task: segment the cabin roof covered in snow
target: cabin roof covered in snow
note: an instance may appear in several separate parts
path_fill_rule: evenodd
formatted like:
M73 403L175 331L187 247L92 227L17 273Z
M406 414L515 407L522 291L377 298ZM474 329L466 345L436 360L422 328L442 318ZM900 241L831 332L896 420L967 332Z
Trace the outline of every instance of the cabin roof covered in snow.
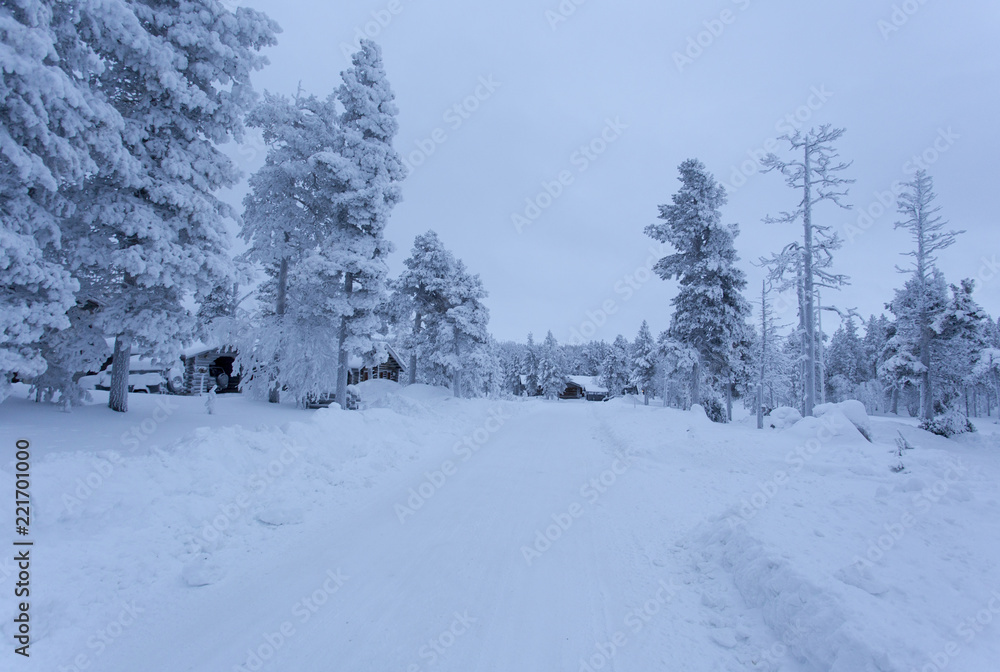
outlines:
M591 376L572 375L568 376L569 380L580 386L585 390L591 392L608 392L607 388L600 383L599 377Z

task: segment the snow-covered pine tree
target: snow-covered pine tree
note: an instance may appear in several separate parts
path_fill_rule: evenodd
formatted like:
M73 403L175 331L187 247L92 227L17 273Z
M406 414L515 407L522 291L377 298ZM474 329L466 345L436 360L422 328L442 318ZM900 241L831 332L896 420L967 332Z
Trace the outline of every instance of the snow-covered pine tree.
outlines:
M244 133L243 116L255 98L249 75L267 62L259 50L276 43L277 25L260 12L242 6L232 11L216 0L200 0L179 4L170 0L129 0L101 5L103 12L80 26L90 46L100 56L102 68L90 77L93 88L102 92L124 118L124 142L131 155L142 164L135 185L99 177L89 180L81 191L71 236L75 239L71 267L99 270L108 280L98 301L106 333L115 337L109 407L126 412L129 363L134 346L142 355L164 360L175 358L180 346L194 334L195 321L184 303L191 296L199 303L212 289L230 281L233 272L226 221L236 216L216 195L220 189L233 186L240 176L231 159L217 147L230 140L240 141Z
M411 383L417 382L417 369L420 364L419 353L423 348L424 322L433 314L439 314L446 310L448 294L455 270L456 259L443 245L435 231L416 236L410 255L404 262L404 269L394 285L400 301L406 301L405 307L400 306L400 318L406 331L405 347L410 353L409 374Z
M549 399L554 399L564 392L567 382L567 375L562 351L552 332L549 331L539 349L538 370L539 384L545 397Z
M843 135L844 130L824 125L805 133L799 131L781 138L787 141L793 154L800 154L802 158L786 161L771 153L761 162L766 171L777 170L783 174L789 187L803 193L797 209L764 220L769 224L793 223L801 219L803 227L802 244L796 246L793 254L783 254L775 258L779 272L797 271L801 273L800 312L804 332L805 384L804 415L811 415L815 404L817 363L817 326L816 289L820 286L836 287L846 283L846 277L833 275L822 270L841 243L838 236L829 226L817 224L813 218L813 207L824 201L830 201L843 208L850 208L840 200L847 195L846 186L854 181L837 176L851 164L837 161L838 155L832 145Z
M502 391L507 394L517 394L521 388L520 378L523 365L523 345L510 341L498 343L498 353L502 374Z
M692 374L692 403L699 403L702 366L715 377L718 385L731 389L733 349L744 338L750 306L741 293L746 285L745 275L736 265L738 258L733 244L740 231L737 225L722 225L720 209L727 201L725 190L697 159L689 159L679 166L681 188L672 198L672 205L660 205L660 223L647 226L646 233L655 240L672 245L676 253L661 258L653 268L664 280L679 279L680 290L672 301L674 310L668 332L670 337L697 350L701 361Z
M338 219L338 236L330 242L338 250L337 261L344 272L342 284L345 304L338 336L337 402L345 409L347 401L348 356L352 353L358 354L371 351L375 344L371 337L379 328L379 306L385 300L387 271L385 259L393 247L383 234L392 209L401 199L399 183L405 178L405 167L391 144L398 130L397 107L383 66L381 48L372 40L360 40L360 50L352 56L352 66L341 73L343 82L336 95L345 110L339 119L344 141L338 151L318 154L314 162L345 188ZM464 322L470 330L478 318L471 315L455 317L455 323Z
M786 356L779 333L779 326L768 298L770 289L767 280L762 280L761 286L759 331L753 340L751 359L753 363L755 391L759 390L760 397L757 402L760 406L759 413L763 416L765 408L775 408L780 400L787 398L788 379L791 366Z
M73 213L75 191L87 178L103 177L127 185L139 167L122 146L123 119L101 93L90 86L89 80L102 64L87 41L85 27L94 22L98 6L26 0L0 5L0 119L0 295L0 402L6 396L13 373L28 379L43 374L47 365L42 352L61 352L58 364L72 367L76 362L64 360L73 350L64 348L66 338L43 347L42 338L71 327L70 311L87 303L76 298L80 283L71 274L67 260L76 241L65 234L65 218Z
M916 295L916 313L912 315L918 346L917 356L922 368L920 374L920 418L926 422L934 415L932 380L932 372L935 367L931 344L934 337L930 329L934 318L931 312L929 295L938 252L952 245L960 231L944 230L946 223L939 215L940 208L933 205L936 195L933 190L933 180L924 169L915 174L913 181L906 184L908 190L899 196L898 203L899 213L906 218L896 223L895 228L904 228L910 232L915 248L903 254L914 259L909 268L899 268L900 272L913 275Z
M654 390L656 381L657 349L647 322L643 320L638 333L630 349L631 361L631 377L634 383L642 393L644 398L644 405L649 405L649 397Z
M921 361L921 339L924 332L921 328L921 314L931 317L932 322L946 309L948 302L947 286L943 274L934 267L929 278L922 285L915 276L911 276L901 289L896 290L894 299L886 306L895 317L879 370L879 377L895 392L896 398L902 392L914 386L919 390L923 390L921 381L925 380L926 365ZM930 362L934 363L935 350L939 350L934 331L929 331ZM933 393L934 379L938 372L936 365L926 378L929 392ZM916 416L921 416L924 398L922 394L912 410Z
M945 309L938 314L931 326L938 347L934 348L937 359L935 380L939 381L940 404L935 404L935 416L952 412L968 417L968 390L977 384L976 367L982 353L990 347L990 332L992 320L973 298L975 282L967 278L958 286L950 286L951 296Z
M665 407L672 403L678 407L688 411L691 404L691 378L699 360L699 353L691 347L683 344L670 337L669 332L665 331L659 335L657 342L658 368L657 376L661 381L660 385Z
M622 396L627 388L631 386L631 368L630 345L625 337L619 334L611 345L601 368L600 382L607 388L610 397Z
M602 340L600 341L592 341L586 344L584 357L585 365L584 371L576 372L583 375L592 376L600 376L602 365L610 350L610 345L606 342Z
M474 350L470 358L471 362L468 386L478 396L484 396L490 398L496 398L503 394L506 372L503 365L500 344L490 335L485 345Z
M833 335L826 354L827 382L830 394L835 402L856 398L857 386L865 380L867 366L864 346L852 317L848 316L841 324Z
M411 255L404 263L406 267L396 283L397 292L406 298L412 313L413 325L408 347L425 370L424 381L439 384L449 381L456 396L464 396L467 391L463 384L464 371L478 371L488 357L489 336L488 331L489 312L481 302L487 295L478 275L469 274L464 264L445 248L434 231L416 237ZM470 390L477 387L474 380Z
M539 357L538 348L533 339L533 333L529 332L527 336L524 356L522 364L523 366L524 385L525 391L528 396L532 396L536 394L539 387L538 361Z
M335 96L320 100L299 90L294 100L268 92L246 118L249 126L259 129L268 148L264 164L249 180L250 191L243 200L245 209L241 237L250 245L243 259L262 266L268 278L257 293L261 310L243 336L239 347L241 368L256 372L243 384L246 390L277 403L283 388L299 399L312 394L320 394L334 390L338 357L336 334L342 315L339 294L339 267L328 258L337 251L326 243L336 236L338 200L344 188L334 181L314 179L313 156L340 144L340 133ZM312 272L319 272L331 281L317 287ZM309 268L302 268L308 258Z

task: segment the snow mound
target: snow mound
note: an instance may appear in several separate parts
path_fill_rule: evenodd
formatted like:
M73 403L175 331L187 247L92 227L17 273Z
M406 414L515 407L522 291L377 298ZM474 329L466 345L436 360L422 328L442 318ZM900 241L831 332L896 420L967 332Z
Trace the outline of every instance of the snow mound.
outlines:
M773 409L765 419L765 426L779 430L787 429L802 420L802 416L797 409L790 407L784 406Z
M742 526L734 525L727 519L720 519L703 530L700 538L708 555L731 574L737 589L747 605L760 611L766 624L786 646L793 657L807 664L804 669L837 672L876 672L898 669L886 651L901 652L906 646L897 640L885 641L886 633L863 627L864 619L857 619L840 596L821 586L812 583L796 571L788 560L775 552L771 552ZM866 592L881 592L884 588L874 579L858 574L854 568L849 568L840 573L854 585L864 584Z
M804 441L815 439L825 444L829 442L834 438L843 439L839 442L843 447L847 447L854 443L866 444L870 442L860 434L855 425L845 414L838 409L826 409L822 417L810 416L803 418L790 427L786 432L790 436L797 437Z
M872 434L871 423L864 406L863 403L857 400L847 400L839 403L833 403L821 404L814 407L814 414L817 418L821 418L826 414L839 411L849 420L868 441L872 441Z
M441 401L454 397L448 388L417 383L403 387L398 392L399 396L426 403Z
M361 406L365 409L388 409L401 415L411 417L426 416L431 406L453 397L451 392L446 388L420 384L405 386L386 380L372 380L363 382L356 386L361 398Z

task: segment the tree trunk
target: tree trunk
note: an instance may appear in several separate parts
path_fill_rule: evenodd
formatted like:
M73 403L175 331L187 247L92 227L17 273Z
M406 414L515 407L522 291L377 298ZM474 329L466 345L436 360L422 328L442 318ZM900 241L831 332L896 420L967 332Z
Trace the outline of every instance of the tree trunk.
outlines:
M411 386L416 383L417 365L417 357L415 343L410 356L410 368L408 376L408 382ZM414 337L415 336L420 333L422 320L421 314L418 311L415 316L413 330Z
M816 350L815 292L813 272L813 234L811 218L811 146L808 140L805 144L804 155L803 187L804 191L803 208L804 241L803 252L803 275L804 285L803 289L805 314L804 319L806 330L806 360L805 375L804 416L811 416L815 405L816 385Z
M348 409L347 397L348 367L348 353L346 347L348 332L348 317L342 317L338 338L338 362L336 396L336 401L344 411ZM353 291L353 275L348 272L345 276L344 288L349 304L351 295Z
M757 429L763 429L763 398L764 394L763 385L759 383L757 387L756 395L757 405L756 413L757 421Z
M116 336L112 361L112 372L109 396L109 408L118 412L128 412L128 396L129 374L132 343L132 335L124 333Z
M458 334L456 331L455 336L455 345L454 350L457 363L453 375L453 395L457 398L461 398L462 392L462 378L460 345Z
M732 385L731 374L727 381L726 390L727 418L727 422L732 423Z
M276 312L280 321L286 313L287 301L287 287L288 267L289 263L287 257L281 260L279 270L277 286L276 308ZM277 362L275 362L275 381L274 385L269 392L268 399L269 403L280 403L280 396L281 384L278 378L279 371ZM286 233L286 242L288 237Z
M921 338L920 353L921 362L925 368L921 375L920 384L920 416L921 420L929 420L933 418L933 394L930 373L930 344L929 334L927 330L922 330L923 334Z
M691 405L700 404L700 355L696 360L693 367L691 391Z
M899 400L900 392L898 385L892 388L891 393L891 405L890 412L895 415L898 415L898 404Z

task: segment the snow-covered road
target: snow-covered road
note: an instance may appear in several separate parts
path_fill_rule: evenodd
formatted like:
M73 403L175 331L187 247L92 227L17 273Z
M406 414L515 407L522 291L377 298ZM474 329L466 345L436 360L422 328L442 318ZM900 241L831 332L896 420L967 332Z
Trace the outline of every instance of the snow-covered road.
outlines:
M993 424L963 441L940 440L898 419L877 419L869 444L843 415L837 425L811 418L783 431L714 425L703 414L616 402L458 401L439 389L377 389L362 412L294 413L236 397L221 399L211 429L197 429L204 412L197 399L176 398L177 410L150 431L144 450L107 450L128 426L105 427L106 410L95 404L69 416L26 406L18 429L36 444L32 657L24 669L49 672L167 670L172 672L483 671L713 670L876 672L955 669L987 672L1000 654L1000 572L997 568L999 452ZM891 472L893 437L902 429L917 448L905 455L906 471ZM157 400L138 399L130 423L141 428ZM14 574L0 561L0 590L10 595ZM57 441L75 426L78 451Z
M633 467L630 447L613 439L604 405L552 403L507 419L497 413L504 425L481 444L448 442L439 454L416 463L405 488L385 489L364 508L346 513L332 506L309 524L282 529L271 548L256 549L243 574L233 572L218 584L181 592L174 602L154 606L106 655L107 669L127 670L139 660L161 661L160 670L225 670L513 670L642 669L693 660L724 662L736 640L731 633L719 637L724 647L705 639L703 623L690 617L697 600L681 557L671 553L671 532L690 526L690 497L702 497L704 485L680 476L656 484L659 475ZM677 506L672 512L653 505L650 494L664 491Z

